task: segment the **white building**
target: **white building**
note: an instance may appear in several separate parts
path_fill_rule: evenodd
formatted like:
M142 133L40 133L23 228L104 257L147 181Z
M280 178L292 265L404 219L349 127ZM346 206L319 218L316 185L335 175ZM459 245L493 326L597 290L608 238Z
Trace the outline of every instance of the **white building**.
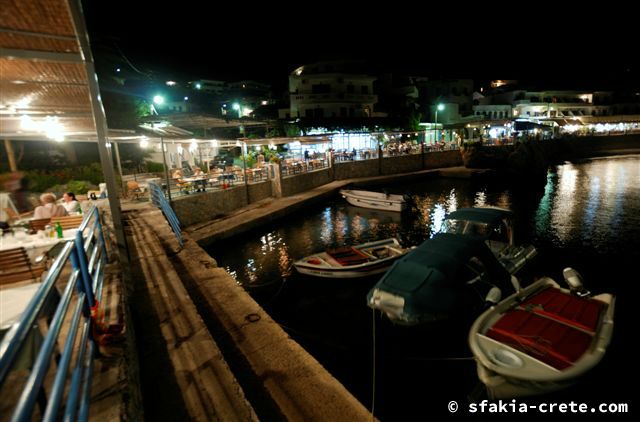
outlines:
M290 108L289 117L326 118L372 117L374 105L377 101L377 96L373 92L373 83L377 78L363 74L357 63L347 62L324 62L299 67L290 74L289 79ZM285 117L283 112L281 109L281 117Z
M599 116L612 114L608 104L613 93L606 92L560 91L533 91L515 90L486 96L478 100L478 104L473 106L474 116L490 119L521 118L553 119L560 118L576 118L586 116Z

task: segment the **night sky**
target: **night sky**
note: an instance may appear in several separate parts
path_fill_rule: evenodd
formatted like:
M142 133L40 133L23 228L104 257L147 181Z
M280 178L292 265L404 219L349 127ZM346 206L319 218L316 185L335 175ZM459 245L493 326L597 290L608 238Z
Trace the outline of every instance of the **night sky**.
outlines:
M625 21L634 15L632 11L609 10L600 6L590 14L587 6L581 6L580 10L563 12L555 4L552 10L516 10L511 7L501 8L494 3L481 10L470 10L466 4L451 5L449 10L425 10L416 5L394 1L383 6L372 3L326 2L267 2L213 1L145 2L134 0L83 0L85 16L96 57L106 50L121 52L136 68L162 73L174 78L255 79L286 86L287 75L299 65L323 60L364 59L381 69L430 78L517 79L545 83L548 89L577 88L605 89L621 84L637 84L640 77L636 56L634 25ZM615 15L615 21L604 19L610 12Z

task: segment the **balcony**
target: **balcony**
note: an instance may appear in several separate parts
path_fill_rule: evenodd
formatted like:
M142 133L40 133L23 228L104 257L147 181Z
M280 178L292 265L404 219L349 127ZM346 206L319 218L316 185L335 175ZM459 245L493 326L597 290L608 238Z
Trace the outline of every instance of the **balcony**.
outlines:
M298 93L296 94L291 94L290 98L292 103L303 104L332 103L366 103L373 104L377 102L377 95L349 93L331 93L315 94L307 93L309 94Z

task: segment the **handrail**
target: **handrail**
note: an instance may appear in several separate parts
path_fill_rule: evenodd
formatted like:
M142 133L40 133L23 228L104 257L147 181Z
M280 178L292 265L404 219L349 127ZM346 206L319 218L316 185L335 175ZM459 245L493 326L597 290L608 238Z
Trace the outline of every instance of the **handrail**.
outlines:
M100 327L96 327L95 312L101 296L107 253L98 209L94 206L86 214L73 241L66 241L61 251L52 264L39 288L25 309L19 321L15 323L0 342L0 390L4 387L10 373L23 369L19 357L32 336L42 335L44 338L31 365L29 376L13 409L11 421L31 421L35 406L39 405L43 421L61 419L61 408L73 419L87 420L95 342L94 335ZM70 260L71 264L70 273L66 279L66 285L55 310L50 313L44 305L57 298L57 283L61 278ZM56 345L63 340L64 346L61 355L56 354ZM73 373L69 375L69 366L75 359ZM47 321L51 317L45 328L42 323L36 324L36 320ZM68 332L64 339L59 338L66 328ZM57 362L54 368L49 368L53 359ZM54 371L52 376L47 376L50 369ZM44 396L47 391L50 397Z
M165 197L161 187L156 183L149 180L148 185L150 190L152 203L157 207L161 209L175 234L178 241L181 247L184 245L179 221L174 211Z

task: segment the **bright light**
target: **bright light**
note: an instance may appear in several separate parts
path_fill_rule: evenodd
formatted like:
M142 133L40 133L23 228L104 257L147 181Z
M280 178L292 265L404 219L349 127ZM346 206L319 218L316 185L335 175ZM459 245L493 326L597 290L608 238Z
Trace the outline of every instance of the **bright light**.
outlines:
M188 95L187 97L186 95L184 98L184 101L188 101L189 99Z
M199 90L200 88L201 90L201 85L200 83L196 83L195 86L195 88Z
M193 153L194 152L197 150L198 146L195 140L193 141L192 141L189 148L189 152Z
M30 116L24 115L21 118L21 128L27 130L43 133L50 139L60 142L64 141L64 126L59 121L57 116L46 116L45 120L43 120L36 122Z
M176 84L176 82L174 81L166 81L166 85L169 86L175 86Z
M218 147L218 141L215 139L211 141L211 146L215 148L216 147Z
M21 128L27 130L36 130L36 126L37 127L35 123L31 117L27 115L22 115L20 119L21 121Z
M238 103L234 103L233 102L232 107L234 110L238 110L240 109L240 105Z
M440 111L444 110L445 107L444 104L438 104L437 107L438 110Z
M147 148L149 143L148 142L146 139L141 139L143 140L140 140L139 144L141 148Z
M266 100L262 100L261 103L261 105L267 105L268 103L268 101Z
M115 71L119 73L121 70L120 68L116 68Z
M23 108L27 108L30 104L32 100L31 96L26 96L24 97L23 97L19 100L13 104L15 108L19 109Z
M164 103L164 97L160 95L155 95L153 98L153 102L156 104L160 105Z

